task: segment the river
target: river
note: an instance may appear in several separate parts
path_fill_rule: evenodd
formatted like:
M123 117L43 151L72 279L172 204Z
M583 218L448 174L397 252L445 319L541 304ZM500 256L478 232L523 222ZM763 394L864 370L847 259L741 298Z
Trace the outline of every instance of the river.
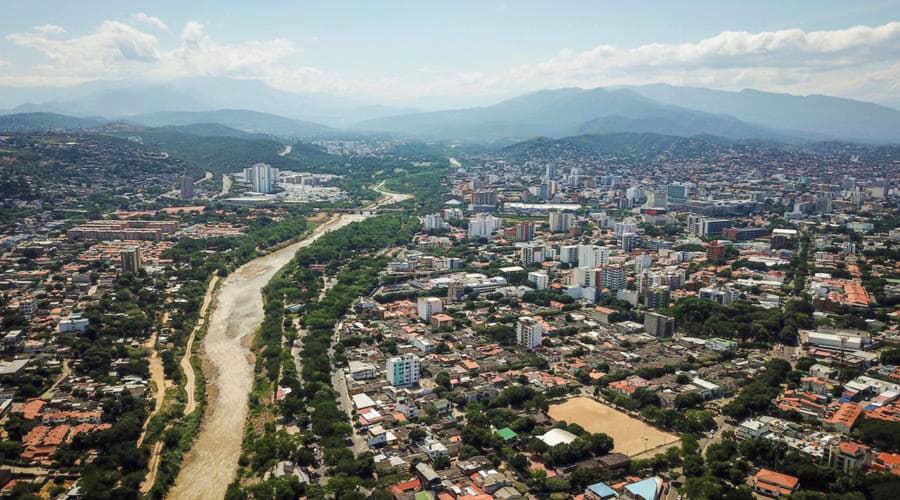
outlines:
M365 219L366 215L345 214L334 217L319 227L307 238L249 262L229 275L221 285L217 295L217 305L210 317L208 329L203 344L206 359L213 365L215 373L208 381L215 396L208 403L201 431L190 452L186 454L181 470L169 494L172 499L221 499L234 477L238 464L253 377L253 366L249 360L249 350L240 343L246 335L256 330L263 320L263 307L261 291L279 269L288 263L299 249L309 245L324 234L353 222ZM372 208L405 200L410 196L383 192L384 197L367 208Z

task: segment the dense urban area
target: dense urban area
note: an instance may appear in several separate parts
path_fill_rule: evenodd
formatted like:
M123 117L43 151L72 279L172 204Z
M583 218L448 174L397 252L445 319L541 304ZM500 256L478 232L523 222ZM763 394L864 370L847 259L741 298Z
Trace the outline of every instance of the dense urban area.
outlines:
M797 144L629 133L545 139L482 147L382 138L295 140L239 137L118 125L90 130L3 132L0 148L0 496L18 499L141 498L482 500L532 498L603 500L748 499L766 497L849 500L900 498L900 212L900 147L828 142Z

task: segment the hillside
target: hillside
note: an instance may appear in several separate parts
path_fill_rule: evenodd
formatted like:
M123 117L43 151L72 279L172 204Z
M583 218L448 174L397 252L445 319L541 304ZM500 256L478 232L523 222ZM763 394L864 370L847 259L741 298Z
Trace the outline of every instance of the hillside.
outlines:
M0 115L0 131L17 132L27 132L57 130L70 130L97 127L102 125L106 122L102 119L84 118L79 118L55 113L37 112L30 113L19 113Z
M769 138L784 135L776 131L743 123L732 117L699 112L675 106L666 105L627 90L619 90L566 88L531 93L490 106L458 110L411 114L371 120L358 124L360 129L453 140L495 140L533 137L537 136L560 137L586 133L657 132L686 136L709 134L735 138Z
M129 117L128 121L150 127L177 126L185 126L199 124L218 124L244 132L266 134L287 137L310 136L329 131L329 127L316 123L292 119L276 115L247 110L231 109L223 109L214 111L178 111L160 112Z
M881 105L849 99L821 95L799 96L747 89L736 92L658 84L630 88L635 92L643 96L663 103L676 105L705 112L727 114L745 122L770 127L776 127L850 140L877 142L900 142L900 111Z
M259 162L268 163L277 168L298 170L311 165L341 165L341 159L329 154L314 146L301 143L295 143L289 155L281 156L277 154L284 149L284 143L265 138L250 136L245 137L221 135L198 135L181 131L176 127L162 127L142 130L131 129L109 134L124 137L139 138L147 148L165 152L172 156L195 164L204 169L219 173L235 172ZM185 129L196 129L201 126L189 126Z

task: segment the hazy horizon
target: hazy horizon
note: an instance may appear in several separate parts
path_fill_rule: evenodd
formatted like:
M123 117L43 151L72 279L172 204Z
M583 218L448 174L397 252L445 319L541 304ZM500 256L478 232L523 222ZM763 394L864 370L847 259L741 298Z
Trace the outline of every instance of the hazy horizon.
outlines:
M37 5L16 3L4 6L8 14L0 22L0 85L20 87L68 86L99 80L160 81L203 76L258 80L280 90L350 97L369 103L435 109L489 104L534 90L567 87L614 87L656 83L727 90L753 89L802 95L823 94L900 107L900 0L858 5L815 2L758 2L753 5L724 5L703 1L687 5L658 2L625 5L609 2L572 2L560 5L531 2L460 2L444 5L398 2L377 5L360 2L308 6L284 3L260 6L231 2L193 2L189 4L164 1L138 5L109 2L49 2Z

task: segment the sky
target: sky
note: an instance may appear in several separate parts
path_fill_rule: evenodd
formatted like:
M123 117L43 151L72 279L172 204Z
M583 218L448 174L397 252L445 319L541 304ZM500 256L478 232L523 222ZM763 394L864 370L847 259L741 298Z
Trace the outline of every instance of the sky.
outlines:
M798 94L824 94L861 99L900 107L900 0L855 2L823 0L735 1L494 1L370 1L164 0L146 1L45 0L4 2L0 26L0 86L63 86L95 80L145 79L164 80L194 76L220 76L261 80L278 89L359 97L385 103L445 103L486 102L544 88L617 86L662 83L733 90L748 88Z

